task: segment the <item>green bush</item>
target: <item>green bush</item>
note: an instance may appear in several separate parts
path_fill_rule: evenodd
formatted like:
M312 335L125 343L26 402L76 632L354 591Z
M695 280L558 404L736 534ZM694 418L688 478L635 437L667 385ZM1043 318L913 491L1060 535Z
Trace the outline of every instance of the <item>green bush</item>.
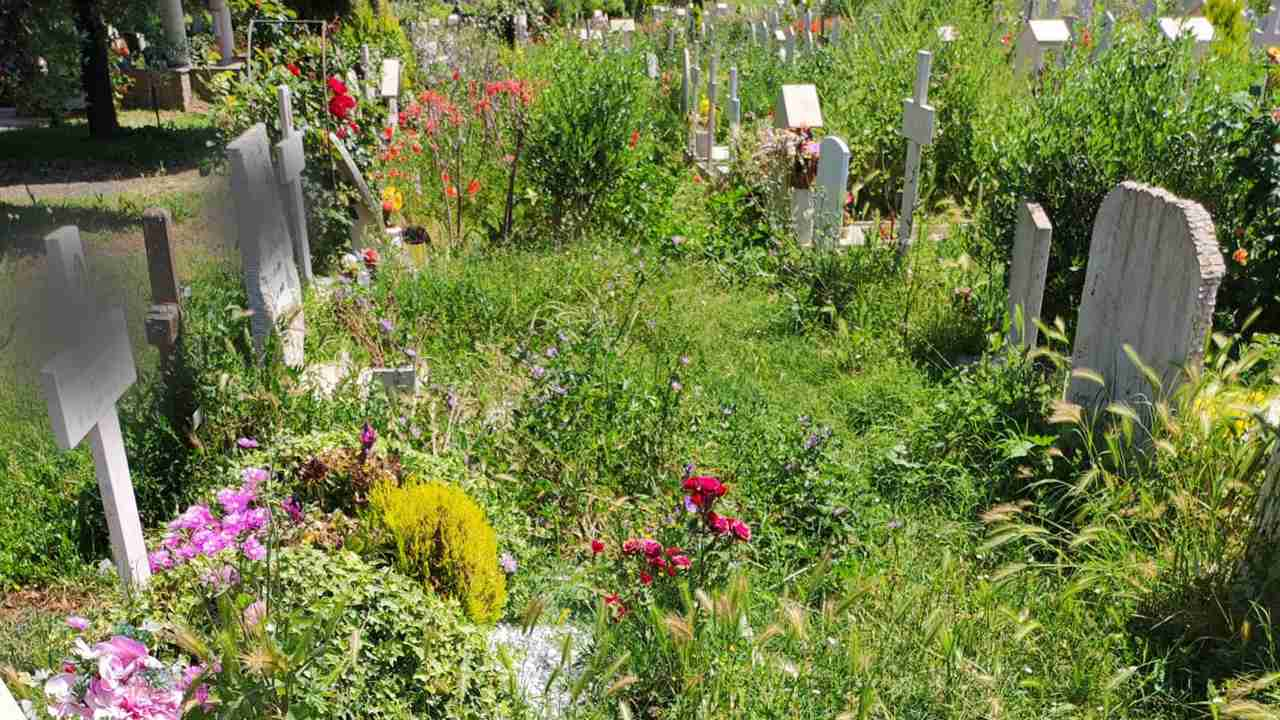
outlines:
M1084 280L1093 221L1105 195L1123 180L1148 182L1202 203L1220 226L1233 226L1232 207L1240 189L1230 177L1234 129L1247 116L1230 99L1231 92L1246 87L1250 77L1245 67L1214 56L1193 65L1189 42L1173 44L1164 40L1151 25L1121 25L1110 49L1094 58L1083 52L1073 53L1066 69L1046 73L1040 91L986 118L990 124L976 131L990 140L977 146L984 185L993 190L985 217L1005 258L1012 244L1018 204L1029 201L1041 203L1055 228L1042 317L1071 317Z
M565 42L550 49L549 67L539 68L539 75L548 78L550 83L538 96L526 152L528 177L541 203L545 204L556 229L577 228L587 221L598 203L618 187L635 155L629 146L632 134L641 130L647 85L643 82L643 57Z
M394 538L401 567L422 577L430 587L443 594L458 599L473 620L482 623L494 622L501 615L506 599L505 578L498 564L496 534L485 518L483 510L462 490L442 482L415 483L411 479L403 488L385 482L373 488L370 505Z
M225 679L214 678L214 683L274 684L285 691L284 696L272 698L270 707L288 708L290 718L450 718L480 720L509 714L509 699L494 659L490 657L484 631L466 622L456 603L424 590L421 584L384 567L369 564L348 550L328 554L308 546L279 549L271 560L270 576L264 579L269 587L269 642L242 627L240 612L252 602L249 568L241 568L247 582L215 602L201 577L206 565L198 562L158 576L146 604L165 613L180 627L189 627L195 638L210 637L211 641L184 642L184 650L200 649L222 658ZM266 647L272 655L300 658L304 664L282 659L271 660L273 672L293 678L288 684L280 676L251 680L245 670L248 656L242 652L224 658L226 648ZM263 707L222 708L229 717L262 717ZM227 615L227 601L236 611Z

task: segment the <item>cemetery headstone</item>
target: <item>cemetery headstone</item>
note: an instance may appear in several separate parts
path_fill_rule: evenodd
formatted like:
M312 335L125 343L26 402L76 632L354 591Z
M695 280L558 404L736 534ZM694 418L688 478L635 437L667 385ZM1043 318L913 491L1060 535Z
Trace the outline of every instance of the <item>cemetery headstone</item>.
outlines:
M774 112L774 123L776 128L823 128L823 118L815 84L806 84L802 85L782 85Z
M658 57L652 52L648 52L646 55L646 67L647 75L650 80L656 80L660 77Z
M1040 205L1032 203L1023 203L1019 209L1009 280L1008 311L1009 330L1007 336L1007 343L1026 349L1035 348L1039 331L1035 321L1040 317L1052 236L1052 227L1046 214Z
M517 12L514 18L514 34L516 42L522 44L529 42L528 15L524 12Z
M815 215L815 236L820 249L829 250L834 248L843 225L843 209L848 177L850 152L845 142L840 138L829 135L823 139L819 147L819 159L817 171L817 183L819 191L818 209Z
M1043 68L1045 53L1055 52L1060 64L1064 59L1064 50L1070 39L1070 30L1065 21L1057 19L1050 20L1031 20L1026 23L1016 42L1014 67L1016 72L1036 77Z
M1165 38L1171 41L1176 41L1185 36L1191 36L1197 54L1202 55L1206 52L1214 37L1214 27L1208 19L1203 17L1164 17L1158 19L1158 25Z
M913 97L904 100L903 135L908 140L908 149L904 174L904 185L900 208L898 246L899 260L905 255L912 241L913 216L918 202L920 165L923 147L933 143L936 111L928 102L928 88L931 72L932 54L926 51L919 51L917 55L917 69Z
M1260 28L1253 33L1253 40L1254 46L1263 49L1275 46L1280 46L1280 6L1276 6L1269 13L1263 17Z
M785 39L785 61L789 64L793 64L797 58L798 47L797 36L794 27L788 26Z
M280 185L290 233L293 243L293 254L299 277L303 286L309 285L313 280L313 274L305 207L302 176L305 168L304 133L294 127L290 91L287 85L279 85L278 92L282 138L276 145L277 163L277 180Z
M1075 404L1096 409L1110 400L1133 405L1143 398L1153 400L1156 393L1172 392L1182 380L1181 369L1199 365L1206 335L1211 328L1218 287L1226 271L1210 216L1198 203L1178 198L1161 189L1126 181L1108 193L1095 219L1072 356L1073 368L1092 370L1106 379L1103 388L1083 376L1073 375L1066 398ZM1153 389L1125 351L1127 345L1158 377L1163 387Z
M302 292L294 262L294 255L278 184L279 180L273 167L265 126L259 122L227 146L231 169L231 184L244 280L252 315L251 328L256 352L261 356L271 335L279 331L284 362L291 367L302 367L305 326L302 310Z
M68 317L57 319L70 324L52 358L41 369L41 383L57 445L68 451L88 437L91 446L97 481L104 506L114 562L123 583L136 588L146 583L151 574L115 404L137 378L124 311L116 306L98 311L89 293L82 243L76 226L64 226L45 238L51 296L60 299L59 308L71 308Z

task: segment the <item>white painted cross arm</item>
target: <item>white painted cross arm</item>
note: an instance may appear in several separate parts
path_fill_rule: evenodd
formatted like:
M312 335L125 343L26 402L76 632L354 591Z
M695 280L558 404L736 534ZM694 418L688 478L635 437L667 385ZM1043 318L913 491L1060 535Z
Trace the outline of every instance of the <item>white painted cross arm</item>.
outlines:
M910 247L914 212L918 201L921 156L923 147L932 143L935 132L935 109L928 104L928 87L931 71L932 54L926 51L919 51L917 55L917 69L913 97L904 100L904 114L902 134L908 141L908 149L904 174L904 183L900 209L898 245L898 254L901 259Z

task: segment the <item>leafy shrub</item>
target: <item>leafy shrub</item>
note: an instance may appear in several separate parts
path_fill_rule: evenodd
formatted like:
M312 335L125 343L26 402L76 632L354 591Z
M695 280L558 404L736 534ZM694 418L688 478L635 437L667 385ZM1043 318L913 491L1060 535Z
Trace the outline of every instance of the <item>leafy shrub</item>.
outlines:
M216 595L203 580L200 563L168 572L146 601L153 608L171 608L169 619L190 631L177 633L180 645L208 666L216 660L222 671L208 676L218 718L284 717L310 718L487 718L504 716L508 709L503 683L488 650L483 631L465 622L456 604L423 589L422 585L391 570L368 563L347 550L329 554L308 546L279 549L270 562L241 567L241 584ZM243 702L257 696L258 703Z
M1075 300L1083 286L1092 226L1104 196L1124 179L1155 183L1178 195L1200 201L1220 225L1231 225L1233 199L1240 190L1228 177L1231 169L1233 134L1218 122L1235 125L1243 119L1241 111L1229 101L1230 92L1248 85L1246 68L1213 56L1193 65L1189 42L1169 43L1149 25L1121 25L1110 49L1093 59L1088 52L1072 52L1066 69L1046 73L1041 91L986 118L995 125L978 131L993 141L980 145L979 165L987 169L982 182L995 189L985 220L999 239L996 246L1004 258L1011 248L1018 204L1029 200L1043 205L1055 229L1042 317L1074 317Z
M483 623L492 622L500 616L506 601L505 579L498 565L496 534L485 518L483 510L462 490L439 481L416 484L411 482L402 488L387 483L375 487L371 495L371 504L381 521L394 537L401 567L420 576L438 592L457 598L474 621Z
M564 42L551 48L550 66L539 73L551 82L540 94L535 105L527 152L530 180L542 203L547 203L549 215L556 228L576 228L586 221L598 202L617 187L633 157L630 146L632 133L640 130L647 85L643 82L642 57Z

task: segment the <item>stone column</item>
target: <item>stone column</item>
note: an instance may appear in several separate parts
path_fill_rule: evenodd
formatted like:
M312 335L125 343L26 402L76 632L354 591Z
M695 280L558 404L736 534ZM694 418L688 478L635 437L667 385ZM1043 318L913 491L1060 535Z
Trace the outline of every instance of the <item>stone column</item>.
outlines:
M234 36L231 16L226 0L209 0L209 8L213 17L214 29L221 57L221 64L228 65L235 62Z
M190 67L190 49L186 34L185 19L181 0L160 0L160 8L171 64L178 67Z

